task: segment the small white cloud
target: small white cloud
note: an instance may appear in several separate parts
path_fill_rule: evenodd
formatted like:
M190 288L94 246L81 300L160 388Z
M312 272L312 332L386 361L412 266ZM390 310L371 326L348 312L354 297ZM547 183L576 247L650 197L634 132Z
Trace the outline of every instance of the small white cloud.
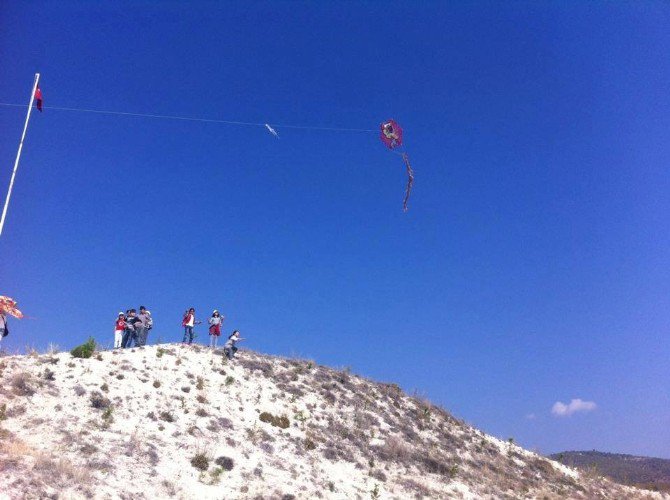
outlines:
M577 412L587 412L595 410L597 407L596 403L591 401L584 401L578 398L576 399L572 399L569 404L567 404L557 401L553 406L551 410L552 414L559 417L569 416Z
M534 413L530 413L525 416L525 418L529 420L533 420L536 419L536 414Z

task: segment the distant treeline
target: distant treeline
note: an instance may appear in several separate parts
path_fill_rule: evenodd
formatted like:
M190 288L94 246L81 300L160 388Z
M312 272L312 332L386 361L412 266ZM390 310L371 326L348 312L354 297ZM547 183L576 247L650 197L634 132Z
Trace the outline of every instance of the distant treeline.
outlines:
M576 467L590 473L606 476L620 483L657 491L670 491L670 459L666 459L617 454L594 451L568 451L551 455L550 458L569 466Z

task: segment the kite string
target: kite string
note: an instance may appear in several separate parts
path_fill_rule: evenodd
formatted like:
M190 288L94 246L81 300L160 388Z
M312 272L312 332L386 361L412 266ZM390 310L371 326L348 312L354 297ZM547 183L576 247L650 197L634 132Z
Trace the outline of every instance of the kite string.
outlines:
M53 106L44 106L43 109L48 109L62 111L82 112L123 116L128 116L161 119L168 119L186 121L226 124L231 125L264 127L267 123L260 123L239 121L190 117L171 115L164 115L140 113L102 110ZM373 129L348 128L334 127L307 126L284 124L271 124L275 127L280 128L310 130L334 131L353 132L377 132ZM0 106L13 107L26 107L24 105L9 103L0 103Z

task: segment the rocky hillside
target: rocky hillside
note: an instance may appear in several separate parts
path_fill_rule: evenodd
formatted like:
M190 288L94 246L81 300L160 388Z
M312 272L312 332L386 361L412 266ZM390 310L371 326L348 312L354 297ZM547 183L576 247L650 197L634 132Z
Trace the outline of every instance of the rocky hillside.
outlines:
M69 353L0 357L0 498L213 498L305 498L371 499L378 498L612 498L670 498L619 485L595 475L586 475L474 429L428 401L406 395L396 385L375 382L305 360L286 359L244 351L230 364L220 351L171 344L121 351L103 351L87 359L73 358Z

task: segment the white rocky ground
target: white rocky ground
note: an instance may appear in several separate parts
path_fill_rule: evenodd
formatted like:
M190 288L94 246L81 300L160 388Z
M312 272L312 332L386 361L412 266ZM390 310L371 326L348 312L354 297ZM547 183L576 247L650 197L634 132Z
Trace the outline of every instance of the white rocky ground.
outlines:
M99 352L89 359L74 359L69 353L0 357L0 498L186 498L209 499L258 498L335 498L339 499L394 498L588 498L629 499L670 497L617 485L600 477L587 476L470 427L429 402L405 395L396 385L378 383L302 360L293 360L243 351L234 362L228 363L220 351L170 344L129 350Z

